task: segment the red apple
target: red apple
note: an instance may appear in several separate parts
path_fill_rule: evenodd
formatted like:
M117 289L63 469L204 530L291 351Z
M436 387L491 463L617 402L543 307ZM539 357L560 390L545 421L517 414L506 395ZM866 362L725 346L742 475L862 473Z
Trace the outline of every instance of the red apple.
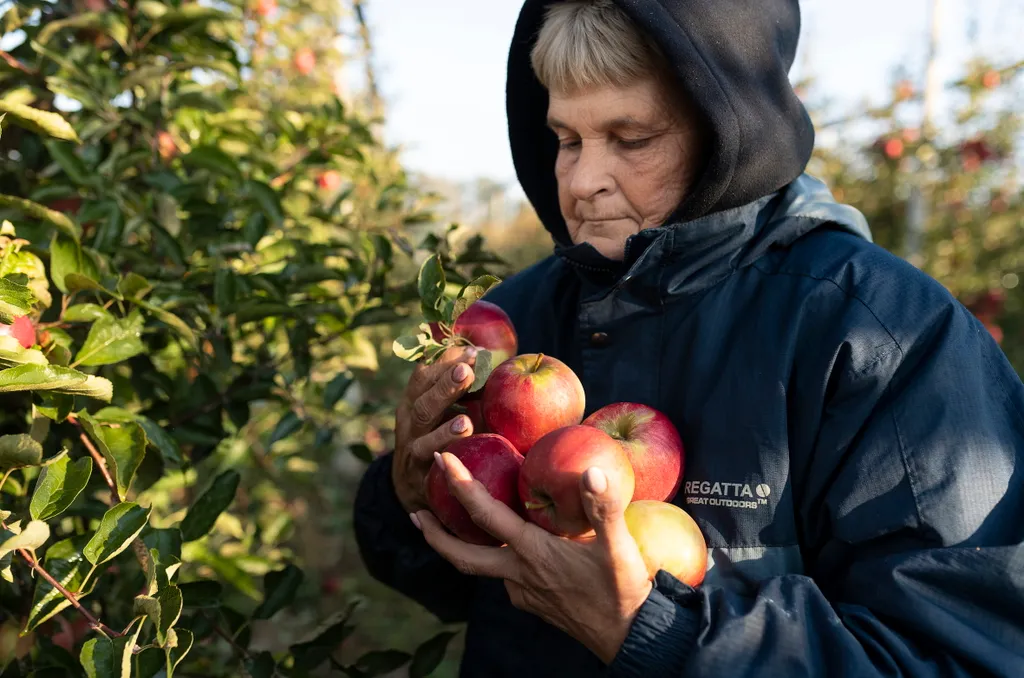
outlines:
M317 179L317 183L320 189L330 191L334 191L338 189L342 182L341 174L335 170L327 170L320 174Z
M308 75L312 73L316 65L316 58L312 49L308 47L302 47L296 51L294 58L294 62L297 69L302 75Z
M31 320L28 316L18 316L11 325L0 324L0 336L11 336L18 340L21 346L25 348L31 348L36 342L36 332L35 327Z
M901 139L895 138L891 138L884 142L883 149L886 156L891 159L896 159L902 156L904 149L904 145Z
M482 300L477 300L468 306L464 312L457 318L451 329L454 336L463 338L476 347L488 350L492 353L492 365L496 366L517 354L518 346L518 339L513 323L505 311L495 304ZM433 340L443 343L446 338L438 323L430 323Z
M703 582L707 567L707 549L705 540L695 521L681 508L673 504L657 501L634 501L626 509L624 517L629 531L636 542L652 580L659 570L664 570L692 588Z
M257 12L261 17L266 17L273 13L277 8L276 0L258 0L257 5Z
M178 147L172 135L164 130L157 132L157 147L159 156L164 160L170 160L178 154Z
M983 74L981 82L983 87L987 89L993 89L999 85L1001 81L1001 76L999 72L994 70L988 70Z
M523 511L518 494L518 477L524 459L510 442L500 436L492 434L475 434L451 443L444 451L452 454L460 460L474 478L483 484L492 496L522 515ZM501 542L475 524L462 504L451 494L445 475L438 465L434 463L427 475L426 494L427 504L440 522L459 538L470 543L482 545L500 545Z
M493 370L483 390L483 416L488 429L506 437L525 457L539 439L554 430L581 423L585 407L585 393L579 378L567 365L555 358L542 354L523 354L502 363Z
M619 443L599 429L590 426L572 425L551 432L539 439L526 457L519 475L518 491L529 520L553 534L569 537L579 537L592 533L592 527L583 507L580 482L583 473L592 466L600 467L609 478L609 486L622 494L621 500L627 504L633 496L635 482L633 470Z
M684 461L684 448L677 429L666 415L646 405L633 403L616 403L599 409L582 422L600 429L618 441L630 461L635 473L635 489L633 500L668 501L675 495L683 479Z

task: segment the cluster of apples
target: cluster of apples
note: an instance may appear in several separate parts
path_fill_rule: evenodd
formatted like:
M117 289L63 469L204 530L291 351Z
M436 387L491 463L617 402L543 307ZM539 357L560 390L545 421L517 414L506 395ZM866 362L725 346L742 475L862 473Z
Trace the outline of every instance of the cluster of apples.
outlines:
M693 587L703 581L707 564L706 543L696 523L684 510L670 502L683 479L684 451L678 431L664 414L646 405L622 402L605 406L584 419L585 397L583 385L572 369L554 357L542 354L518 354L517 335L506 313L493 304L479 299L460 314L449 333L461 340L491 352L493 368L482 388L463 397L451 415L464 411L473 423L474 433L449 445L444 451L454 454L492 496L531 522L558 536L583 539L594 533L581 500L581 475L592 466L601 467L609 477L609 485L628 505L624 516L630 533L637 544L652 579L661 568ZM426 496L429 507L447 529L464 541L482 545L499 545L499 541L476 525L460 502L451 494L443 472L435 465L427 475ZM430 327L436 341L445 337L436 324Z

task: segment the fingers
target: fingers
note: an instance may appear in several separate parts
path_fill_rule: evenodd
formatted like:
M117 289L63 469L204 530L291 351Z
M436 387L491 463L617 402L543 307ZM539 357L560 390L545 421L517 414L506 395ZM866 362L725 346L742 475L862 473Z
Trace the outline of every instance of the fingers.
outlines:
M473 434L473 426L471 420L466 415L460 415L446 422L429 433L416 439L410 444L409 453L419 465L428 465L434 463L434 453L443 450L454 441Z
M421 365L416 368L410 378L406 394L407 399L414 401L435 385L442 377L444 373L450 371L456 362L466 362L472 365L475 360L477 349L473 347L452 347L447 350L434 362L429 365Z
M482 546L467 543L448 533L430 511L419 511L414 516L414 522L423 533L426 540L432 548L464 574L507 579L516 579L518 575L517 556L513 550L508 548Z
M629 532L625 520L624 513L629 501L618 490L619 477L615 474L609 475L597 466L588 469L581 477L581 494L582 502L595 533L595 539L605 547L613 558L631 558L638 553L636 544Z
M469 472L457 457L449 453L435 454L435 461L445 470L450 490L455 497L463 506L475 524L496 538L514 548L522 543L522 536L528 524L508 506L502 502L495 499L480 482L474 480Z
M449 364L431 387L413 402L410 412L413 426L418 430L425 431L436 427L446 408L458 400L472 385L474 378L473 369L471 365L465 362L459 361L453 365Z

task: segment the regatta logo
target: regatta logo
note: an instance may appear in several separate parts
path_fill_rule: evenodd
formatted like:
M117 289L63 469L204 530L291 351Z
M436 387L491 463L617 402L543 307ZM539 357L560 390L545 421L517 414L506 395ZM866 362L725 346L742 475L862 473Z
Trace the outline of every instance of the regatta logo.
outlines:
M733 483L702 481L686 481L683 486L686 504L746 509L756 509L763 505L767 505L767 500L771 493L771 488L766 484L762 483L753 486L745 483Z

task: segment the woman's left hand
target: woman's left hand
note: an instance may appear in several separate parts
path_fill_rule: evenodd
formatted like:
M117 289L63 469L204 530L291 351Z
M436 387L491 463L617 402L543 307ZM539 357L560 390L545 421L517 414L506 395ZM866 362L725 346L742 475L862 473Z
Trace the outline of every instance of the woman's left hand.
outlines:
M536 525L525 521L506 505L494 499L453 454L434 455L444 469L453 495L462 503L476 524L507 545L501 548L469 544L447 533L430 511L419 511L411 516L433 548L463 573L504 579L513 606L533 613L577 639L607 664L613 660L626 637L635 615L653 588L639 550L628 531L623 515L628 502L618 501L609 476L595 466L583 474L580 491L585 509L596 534L591 537L576 540L554 536Z

